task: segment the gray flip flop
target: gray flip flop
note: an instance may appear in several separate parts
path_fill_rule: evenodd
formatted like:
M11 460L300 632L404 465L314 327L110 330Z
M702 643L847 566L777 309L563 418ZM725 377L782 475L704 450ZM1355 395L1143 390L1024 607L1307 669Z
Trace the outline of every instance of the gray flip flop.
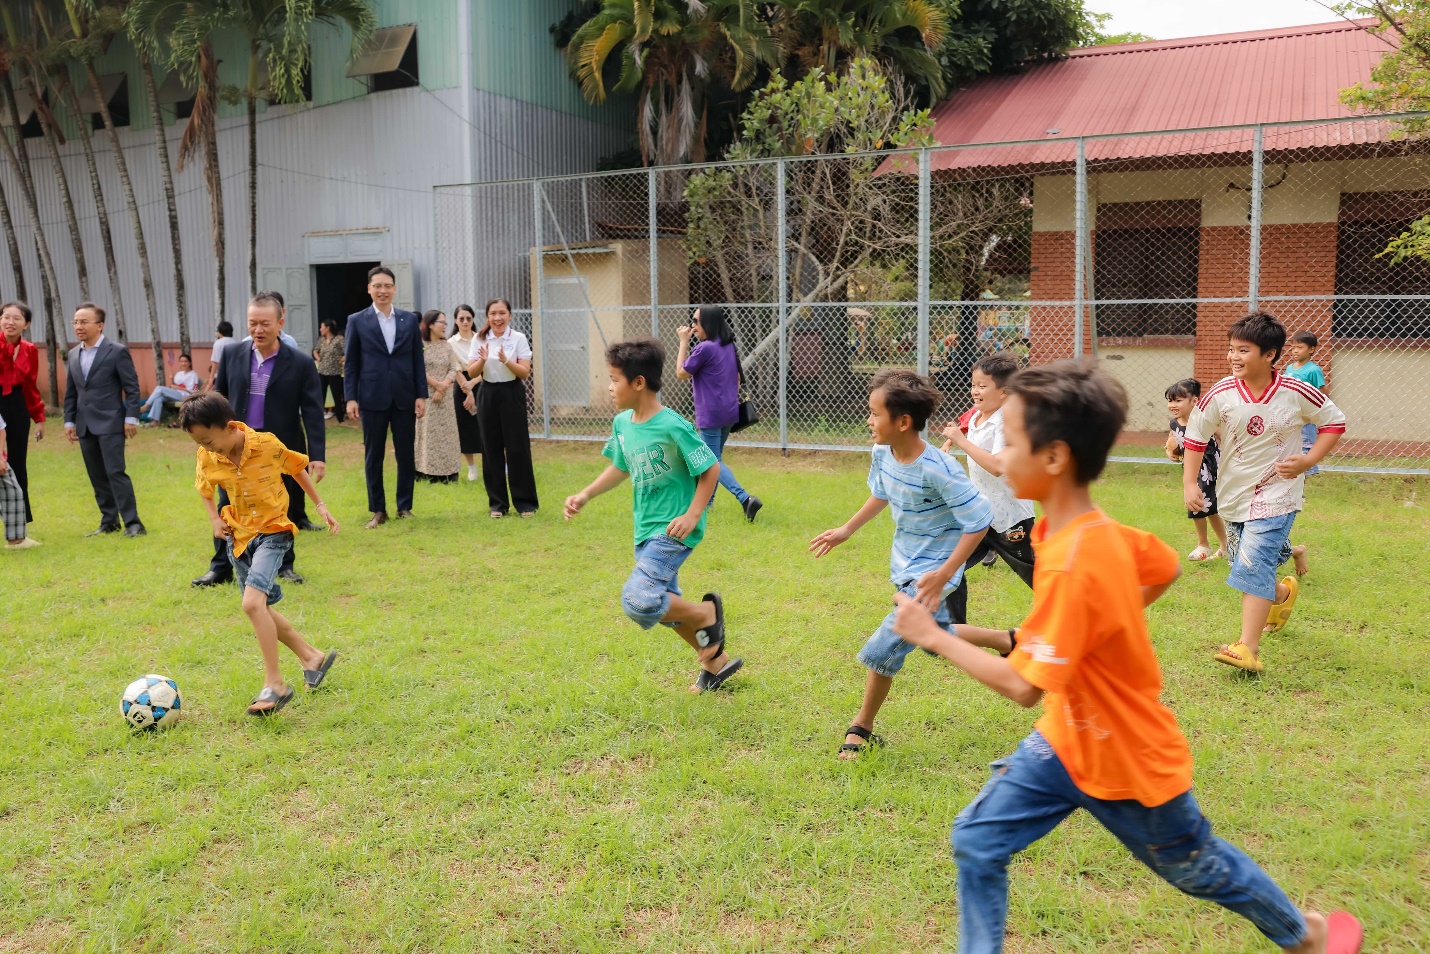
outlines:
M303 676L308 689L311 690L319 687L338 655L338 650L329 650L326 655L320 667L314 670L303 670Z
M280 711L294 696L294 691L290 686L281 697L270 688L265 686L259 694L250 702L247 714L254 717L265 717L273 715ZM252 706L261 702L269 702L274 703L271 708L254 710Z

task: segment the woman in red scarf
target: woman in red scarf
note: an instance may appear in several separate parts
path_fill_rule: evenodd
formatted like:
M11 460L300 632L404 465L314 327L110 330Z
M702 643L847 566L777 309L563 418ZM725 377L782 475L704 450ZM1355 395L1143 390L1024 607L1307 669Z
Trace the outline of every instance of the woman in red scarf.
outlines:
M21 333L31 324L31 310L22 302L9 302L0 307L0 416L6 420L6 450L9 465L14 471L25 497L26 520L31 523L34 519L30 506L26 462L27 447L31 421L35 422L35 437L37 441L44 437L45 407L37 387L39 363L38 350L34 344L21 338Z

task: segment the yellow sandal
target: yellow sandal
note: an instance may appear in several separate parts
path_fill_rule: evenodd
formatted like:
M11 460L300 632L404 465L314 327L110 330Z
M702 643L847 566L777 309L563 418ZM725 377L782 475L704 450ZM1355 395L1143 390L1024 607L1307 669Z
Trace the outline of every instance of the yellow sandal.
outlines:
M1264 665L1256 654L1252 653L1248 647L1242 642L1238 642L1218 652L1213 657L1218 661L1251 672L1260 672L1264 671Z
M1288 595L1284 602L1278 603L1273 603L1268 613L1267 622L1264 632L1271 633L1279 632L1290 619L1298 596L1299 584L1295 576L1289 576L1281 580L1281 584L1287 587Z

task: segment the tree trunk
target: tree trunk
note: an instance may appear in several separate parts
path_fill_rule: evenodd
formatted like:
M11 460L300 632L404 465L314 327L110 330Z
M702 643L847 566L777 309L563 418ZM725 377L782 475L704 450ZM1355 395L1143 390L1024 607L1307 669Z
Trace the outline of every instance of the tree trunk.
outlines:
M121 290L110 225L98 170L93 151L91 137L76 94L72 85L66 81L63 85L63 94L67 108L75 118L94 196L98 223L104 251L107 275L111 291L115 321L117 342L127 346L127 329L123 311Z
M248 265L250 298L257 294L257 257L256 253L257 235L258 187L257 178L258 172L256 114L256 86L258 75L259 62L257 49L250 49L249 78L246 97L248 152L248 206L249 248Z
M80 295L83 300L90 300L87 264L77 217L59 149L59 136L50 121L52 117L41 99L39 85L32 70L24 70L21 76L31 97L44 134L44 139L53 167L68 225L75 262Z
M179 221L177 210L174 182L162 112L158 99L158 90L149 58L141 53L140 62L144 77L154 131L166 202L173 268L176 312L178 317L180 353L191 353L190 329L187 314L186 290Z
M42 293L46 324L47 352L50 406L61 407L58 374L58 353L68 340L57 314L58 298L58 283L38 207L33 181L23 138L12 144L7 134L0 133L0 146L7 158L19 171L22 195L31 224L42 273ZM13 128L20 129L18 110L10 74L6 72L0 85Z
M204 172L211 199L211 219L214 251L217 267L217 321L226 317L226 246L221 174L219 165L216 129L209 128L204 144L205 160Z
M0 230L4 231L14 277L17 300L28 301L28 297L22 259L8 200L2 188L0 188Z
M161 386L166 384L161 331L149 257L138 206L133 190L122 146L107 104L104 100L96 69L92 61L85 64L91 89L96 99L104 126L110 138L122 190L131 219L141 268L141 274L148 312L157 383Z

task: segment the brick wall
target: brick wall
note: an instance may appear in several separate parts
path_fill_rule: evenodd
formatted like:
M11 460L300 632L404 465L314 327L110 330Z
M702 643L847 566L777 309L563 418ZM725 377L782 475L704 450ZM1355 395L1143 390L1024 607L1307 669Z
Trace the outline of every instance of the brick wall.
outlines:
M1073 231L1033 231L1031 239L1031 257L1032 269L1030 277L1031 296L1034 301L1071 301L1074 294L1075 276L1074 263L1075 244ZM1071 306L1035 306L1030 311L1031 348L1030 357L1033 364L1071 357L1074 337L1074 318Z

